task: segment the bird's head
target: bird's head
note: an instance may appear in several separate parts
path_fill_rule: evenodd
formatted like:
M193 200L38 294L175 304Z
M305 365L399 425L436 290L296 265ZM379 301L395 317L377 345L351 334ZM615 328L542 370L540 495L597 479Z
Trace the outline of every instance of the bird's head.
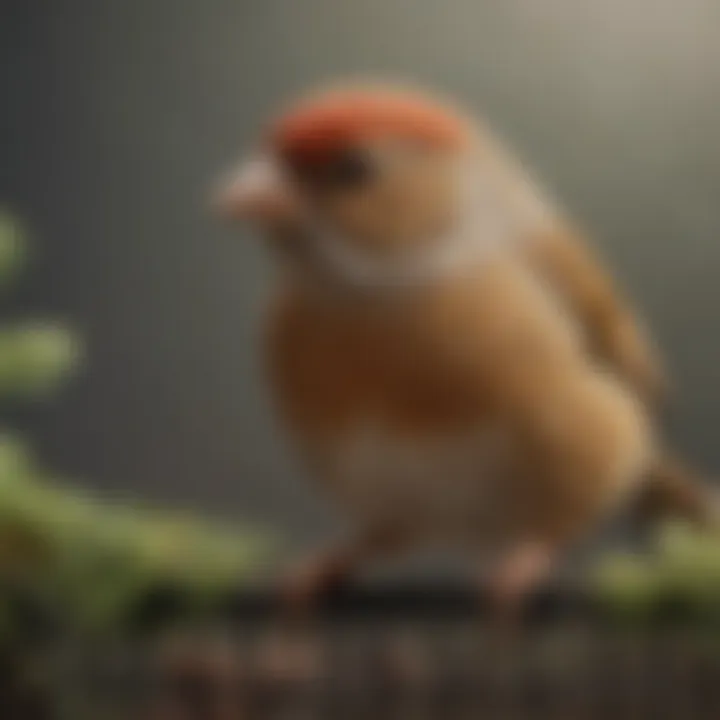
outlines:
M217 204L226 217L252 222L271 235L283 237L296 257L357 283L397 282L427 275L460 259L475 239L469 221L492 204L486 196L478 204L480 184L475 170L482 161L482 145L472 123L460 112L435 99L413 91L380 87L323 91L300 101L269 126L261 149L222 190Z

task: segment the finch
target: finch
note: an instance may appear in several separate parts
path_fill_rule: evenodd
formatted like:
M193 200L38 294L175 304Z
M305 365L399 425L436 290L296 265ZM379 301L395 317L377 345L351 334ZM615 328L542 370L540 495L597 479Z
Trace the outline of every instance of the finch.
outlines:
M424 547L461 547L490 565L487 581L494 599L513 605L549 576L565 552L642 493L653 494L656 505L686 503L686 513L702 515L705 497L681 469L667 461L657 438L652 405L666 382L656 354L628 304L582 238L484 124L446 102L415 90L376 85L325 89L302 98L269 124L254 156L223 186L216 203L226 217L254 223L278 262L275 296L267 322L267 360L278 414L315 481L352 523L353 537L304 563L288 582L289 595L304 600L370 562Z

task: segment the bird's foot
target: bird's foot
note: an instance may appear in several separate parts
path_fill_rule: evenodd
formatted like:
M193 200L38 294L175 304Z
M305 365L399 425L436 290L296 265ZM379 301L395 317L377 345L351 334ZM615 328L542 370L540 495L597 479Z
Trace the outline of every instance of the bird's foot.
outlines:
M549 579L555 564L555 552L549 544L538 541L526 541L515 546L501 559L494 569L487 584L493 620L502 626L516 627L520 622L528 600Z
M347 553L336 550L332 550L316 554L307 558L298 564L288 572L281 586L281 601L283 610L294 618L307 616L324 596L345 583L351 573L353 565L350 557Z

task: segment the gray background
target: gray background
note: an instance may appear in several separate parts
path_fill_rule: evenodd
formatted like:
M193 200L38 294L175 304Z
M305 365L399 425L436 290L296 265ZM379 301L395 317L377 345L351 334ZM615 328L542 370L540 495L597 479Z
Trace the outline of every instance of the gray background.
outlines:
M649 319L673 369L678 389L671 426L677 442L708 469L720 469L720 447L714 442L720 420L720 341L716 328L716 306L720 297L720 2L710 0L1 0L0 35L2 85L0 198L29 218L37 241L36 260L14 303L16 310L70 318L87 339L89 370L67 390L57 405L25 417L48 464L115 494L133 494L276 522L301 538L320 533L329 516L301 481L272 422L254 342L270 269L252 238L218 228L204 210L207 193L217 175L250 144L262 119L290 94L321 79L356 73L424 80L487 114L593 235Z

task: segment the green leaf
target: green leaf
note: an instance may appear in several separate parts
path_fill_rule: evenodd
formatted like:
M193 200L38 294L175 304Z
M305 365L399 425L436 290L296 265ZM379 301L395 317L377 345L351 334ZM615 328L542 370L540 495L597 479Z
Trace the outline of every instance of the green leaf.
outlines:
M80 344L75 336L64 328L48 324L37 324L24 326L0 328L0 391L6 395L41 396L55 389L68 375L77 364L81 355Z
M2 499L2 494L7 486L26 480L32 477L34 473L34 467L29 449L26 443L19 438L8 433L0 433L0 503Z
M595 571L593 579L595 589L601 600L610 611L620 617L638 619L646 616L657 599L659 586L658 578L650 565L641 558L628 554L613 554L603 560Z
M26 255L26 248L23 229L17 219L8 211L0 208L0 283L5 283L14 276L22 265Z

